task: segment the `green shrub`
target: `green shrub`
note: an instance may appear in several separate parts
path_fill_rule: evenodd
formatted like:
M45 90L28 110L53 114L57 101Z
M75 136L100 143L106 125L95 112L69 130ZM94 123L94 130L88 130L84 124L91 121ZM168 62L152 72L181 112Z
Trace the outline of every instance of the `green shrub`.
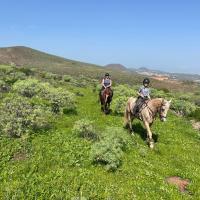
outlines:
M36 79L29 79L25 80L20 81L22 80L20 80L16 82L13 86L13 91L17 92L18 93L23 96L31 98L32 97L38 95L43 92L46 93L47 88L48 90L49 85L46 83L42 83L40 82Z
M124 132L122 128L114 127L108 127L102 134L100 141L95 143L92 147L91 152L91 159L93 163L105 165L107 170L110 171L114 171L120 166L122 161L123 151L125 151L128 144L128 138L126 134Z
M183 94L179 96L180 101L181 100L183 100L187 101L191 99L191 95L187 94Z
M162 90L158 90L153 88L152 90L151 88L151 97L154 98L163 98L167 97L167 94Z
M65 109L65 113L69 112L74 111L76 110L75 95L72 93L65 90L61 88L50 88L49 86L47 93L47 95L43 97L46 99L50 102L52 110L52 112L57 113L61 112L61 109Z
M41 98L49 102L49 104L51 107L52 112L56 113L60 113L63 108L65 108L65 111L74 111L76 108L75 98L73 93L67 91L61 88L57 88L53 87L48 83L44 83L39 81L36 79L28 79L21 81L17 81L13 86L13 90L23 96L28 97L30 98L35 97Z
M5 74L3 78L3 79L6 83L12 85L10 84L14 84L17 80L24 80L26 77L26 75L22 72L15 71L8 74Z
M134 89L132 87L131 89L129 85L119 85L113 88L114 92L114 96L111 107L113 110L115 114L123 114L124 112L125 106L129 97L134 96L136 97L137 95L137 91Z
M69 82L73 79L72 76L68 75L63 75L63 77L62 78L64 82Z
M6 65L0 65L0 74L8 74L14 71L14 67L13 67Z
M199 98L194 100L194 102L196 106L200 106L200 96Z
M195 111L191 112L189 116L199 121L200 121L200 108L197 108Z
M114 92L114 94L116 97L121 96L126 97L137 96L137 91L129 86L130 85L119 85L113 88Z
M4 82L6 81L0 80L0 92L8 92L10 90L10 86L6 83Z
M62 76L58 74L56 74L49 72L44 71L42 75L43 78L46 79L58 80L62 80Z
M45 107L45 109L41 107L32 105L27 98L12 95L12 96L8 97L4 99L1 105L0 121L0 125L2 133L12 137L20 137L20 136L30 132L31 131L45 130L50 127L50 123L49 120L51 116L50 112Z
M22 72L27 76L29 76L34 75L35 71L34 73L34 69L27 68L21 67L23 68L19 68L18 71Z
M200 91L196 91L194 94L194 95L199 96L200 96Z
M123 114L125 109L126 104L128 99L128 97L124 96L117 96L119 97L115 97L112 102L112 109L115 114Z
M94 127L93 126L93 122L90 121L85 119L81 119L83 120L76 121L73 128L72 132L78 136L84 138L91 140L97 140L99 137Z
M161 88L160 90L161 90L165 93L170 93L169 89L165 88Z
M42 130L43 131L48 130L51 126L50 120L51 122L53 118L51 112L47 108L36 106L35 107L34 105L33 110L30 116L30 123L31 121L30 128L35 132L37 132Z
M102 87L100 84L96 84L95 86L94 84L93 91L94 92L100 92L100 91Z
M195 112L195 111L197 107L196 108L195 104L192 103L187 101L181 100L173 100L173 102L171 106L171 109L175 111L177 113L184 116L188 116L192 113Z

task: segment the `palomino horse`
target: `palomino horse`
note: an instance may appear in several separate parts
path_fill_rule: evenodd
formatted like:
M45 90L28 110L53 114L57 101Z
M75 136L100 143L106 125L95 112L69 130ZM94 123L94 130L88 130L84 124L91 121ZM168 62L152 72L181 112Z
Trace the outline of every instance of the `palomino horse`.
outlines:
M109 112L110 104L112 100L113 93L111 89L112 88L105 88L100 94L101 109L104 113L108 114Z
M151 126L157 115L158 114L159 114L160 120L164 122L165 120L166 122L167 113L169 109L171 103L171 99L170 101L168 101L162 98L158 98L147 101L143 104L139 111L139 113L135 114L134 111L136 109L134 109L136 101L136 98L130 97L128 100L125 111L124 120L125 118L125 127L129 127L133 134L132 123L133 119L136 118L142 120L147 131L147 137L149 144L150 148L153 148L154 146L154 142L152 138L152 133L150 129Z

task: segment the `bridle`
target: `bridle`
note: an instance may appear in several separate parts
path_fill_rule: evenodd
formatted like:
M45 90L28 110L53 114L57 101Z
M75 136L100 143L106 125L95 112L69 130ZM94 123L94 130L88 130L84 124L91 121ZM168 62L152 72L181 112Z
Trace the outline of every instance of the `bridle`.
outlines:
M168 116L164 115L165 108L164 110L165 103L163 101L159 110L159 115L161 120L165 121L167 117Z
M163 112L166 110L163 108L165 106L165 102L163 101L160 108L157 109L155 113L148 105L148 102L145 102L145 106L140 110L140 114L142 110L146 108L147 108L152 119L155 119L156 115L156 113L159 113L159 116L161 120L166 121L166 117L167 118L165 114L164 116Z

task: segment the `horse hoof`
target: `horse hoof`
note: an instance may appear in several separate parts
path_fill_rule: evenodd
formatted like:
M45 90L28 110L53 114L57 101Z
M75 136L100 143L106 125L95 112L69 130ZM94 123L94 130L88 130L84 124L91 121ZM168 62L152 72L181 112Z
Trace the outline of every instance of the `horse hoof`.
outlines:
M154 144L155 143L151 142L150 141L149 146L152 150L154 148Z

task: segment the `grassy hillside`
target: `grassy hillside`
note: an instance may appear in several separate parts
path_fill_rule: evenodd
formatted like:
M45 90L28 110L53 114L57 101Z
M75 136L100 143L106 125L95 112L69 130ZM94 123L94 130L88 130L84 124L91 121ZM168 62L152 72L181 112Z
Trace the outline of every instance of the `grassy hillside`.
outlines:
M77 76L82 75L92 78L98 79L98 80L104 76L105 72L109 72L114 82L121 83L126 83L132 85L134 85L142 82L144 76L140 75L135 72L127 70L124 70L124 68L114 67L108 67L108 68L91 64L76 61L67 59L52 55L36 50L26 47L17 46L17 47L0 48L0 64L6 64L13 65L18 67L35 68L41 71L43 70L58 74L69 74L73 76ZM199 86L194 84L177 82L163 81L152 80L152 87L161 88L161 89L165 88L171 91L197 91Z
M4 88L8 86L8 91L3 89L0 100L1 112L5 109L6 97L10 100L7 105L15 102L17 98L41 109L44 107L46 111L50 108L51 115L52 119L50 128L44 129L38 121L39 129L35 132L31 125L27 125L28 132L22 132L20 137L15 138L9 137L4 133L11 129L0 130L0 181L0 199L101 199L199 199L200 193L200 176L199 172L200 168L199 164L200 160L200 139L199 132L194 130L187 118L179 117L170 112L166 123L161 123L158 119L153 126L154 138L156 142L154 151L148 148L145 138L145 131L139 121L134 121L135 137L131 136L127 131L122 129L123 121L123 117L118 113L114 113L116 102L113 101L112 108L114 112L110 115L105 115L100 112L100 107L97 99L98 95L96 88L97 80L92 80L85 77L81 77L76 79L69 76L49 76L42 74L26 75L16 69L2 67L1 78L4 78ZM100 141L90 140L79 136L72 130L76 121L86 119L92 122L95 132L99 135L109 138L113 133L116 128L120 130L120 137L126 142L122 154L119 147L116 153L112 147L114 141L105 140L109 148L105 152L111 163L119 159L120 163L116 170L107 172L106 163L94 163L91 156L96 145ZM178 176L189 179L190 183L186 193L180 193L177 188L166 183L165 179L170 176ZM116 87L114 100L120 98L121 91L124 91L123 95L131 95L133 86L129 87L124 85ZM71 94L75 94L76 104L76 110L72 112L65 112L72 100L68 101ZM68 100L64 103L62 112L58 113L54 105L63 106L57 102L62 99L61 93L64 97L66 91ZM106 127L110 127L110 133L106 132ZM43 122L43 117L39 115L40 122ZM156 95L164 95L164 93L156 93ZM31 112L28 116L33 116ZM39 79L38 83L35 79ZM16 103L13 106L15 109Z
M43 67L47 68L51 66L55 66L59 67L66 66L64 67L71 66L80 66L78 67L91 66L93 67L97 65L94 65L90 64L76 61L67 59L57 56L45 53L28 47L21 46L18 46L14 47L10 47L0 48L0 63L3 64L13 64L19 66L39 67L41 68Z

